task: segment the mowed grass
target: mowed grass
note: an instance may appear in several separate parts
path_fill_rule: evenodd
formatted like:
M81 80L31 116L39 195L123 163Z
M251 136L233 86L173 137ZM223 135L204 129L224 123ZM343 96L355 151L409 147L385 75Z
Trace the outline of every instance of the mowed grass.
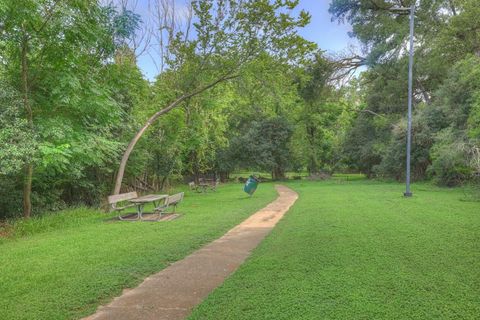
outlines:
M480 319L480 203L462 201L465 197L462 189L443 189L423 184L413 186L414 197L407 199L402 196L404 186L400 184L338 179L325 182L294 182L287 184L299 193L299 200L246 262L196 309L189 319L457 319Z
M89 209L77 209L14 225L13 239L3 239L0 244L0 319L75 319L93 313L99 304L107 302L113 297L121 294L123 288L135 286L147 276L164 268L173 262L182 258L203 245L217 238L251 214L277 197L272 184L263 184L251 198L244 194L239 183L219 187L218 191L202 194L187 192L184 200L177 210L183 215L176 220L165 222L118 222L106 221L108 215Z

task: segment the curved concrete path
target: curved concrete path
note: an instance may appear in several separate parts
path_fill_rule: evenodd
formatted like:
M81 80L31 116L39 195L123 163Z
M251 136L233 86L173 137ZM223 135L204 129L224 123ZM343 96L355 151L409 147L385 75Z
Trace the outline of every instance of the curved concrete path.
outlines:
M182 260L178 261L156 274L150 276L136 288L129 290L125 290L121 296L114 299L109 305L100 307L94 315L85 318L85 320L113 319L118 320L183 319L189 315L192 309L204 299L244 262L251 252L273 228L299 197L294 191L284 186L275 186L279 195L277 199L229 231L225 235L196 251Z

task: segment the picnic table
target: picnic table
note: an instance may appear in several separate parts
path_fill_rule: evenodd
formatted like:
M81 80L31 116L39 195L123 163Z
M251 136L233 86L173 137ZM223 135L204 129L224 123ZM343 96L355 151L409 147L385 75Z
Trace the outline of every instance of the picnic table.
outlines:
M192 190L196 190L198 192L205 192L209 189L213 190L211 191L216 191L216 189L219 183L219 180L211 179L207 179L201 178L203 179L199 179L199 183L195 185L195 182L191 182L189 183L190 187Z
M161 207L161 202L167 198L169 196L166 194L157 195L155 194L150 194L152 195L148 195L142 196L134 199L128 200L132 203L136 205L137 211L137 219L142 219L143 210L145 205L149 203L153 203L154 209L154 211L159 211L159 209L163 207Z
M198 188L200 189L200 192L206 192L209 187L211 187L211 183L202 182L198 184Z

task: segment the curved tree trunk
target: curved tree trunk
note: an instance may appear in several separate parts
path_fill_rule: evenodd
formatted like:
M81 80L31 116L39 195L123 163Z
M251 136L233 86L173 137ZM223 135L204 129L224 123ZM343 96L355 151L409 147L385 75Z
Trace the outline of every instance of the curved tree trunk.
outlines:
M122 182L125 170L129 157L134 148L136 144L140 139L143 135L146 130L162 115L169 112L176 107L182 102L211 88L222 82L238 77L238 75L232 75L228 74L213 82L190 93L184 95L180 97L171 103L165 108L157 112L148 119L147 121L137 133L128 145L122 157L119 167L115 183L113 194L115 195L120 193L121 187Z

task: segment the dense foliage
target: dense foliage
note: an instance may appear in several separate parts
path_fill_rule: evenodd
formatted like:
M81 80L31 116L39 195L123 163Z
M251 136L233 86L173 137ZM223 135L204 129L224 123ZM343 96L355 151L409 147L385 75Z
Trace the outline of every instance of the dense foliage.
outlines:
M478 165L478 153L479 145L478 98L480 94L480 26L478 18L480 7L477 0L451 1L432 0L418 2L416 10L414 89L414 105L412 163L412 173L415 179L431 178L441 184L451 186L477 179L480 173ZM371 176L391 177L399 180L404 179L405 165L406 114L407 98L407 64L408 16L400 14L393 8L410 5L411 1L373 1L334 0L331 4L330 11L336 19L349 21L353 27L352 35L360 40L364 47L364 60L369 69L361 75L361 93L364 113L358 114L344 144L344 162Z

